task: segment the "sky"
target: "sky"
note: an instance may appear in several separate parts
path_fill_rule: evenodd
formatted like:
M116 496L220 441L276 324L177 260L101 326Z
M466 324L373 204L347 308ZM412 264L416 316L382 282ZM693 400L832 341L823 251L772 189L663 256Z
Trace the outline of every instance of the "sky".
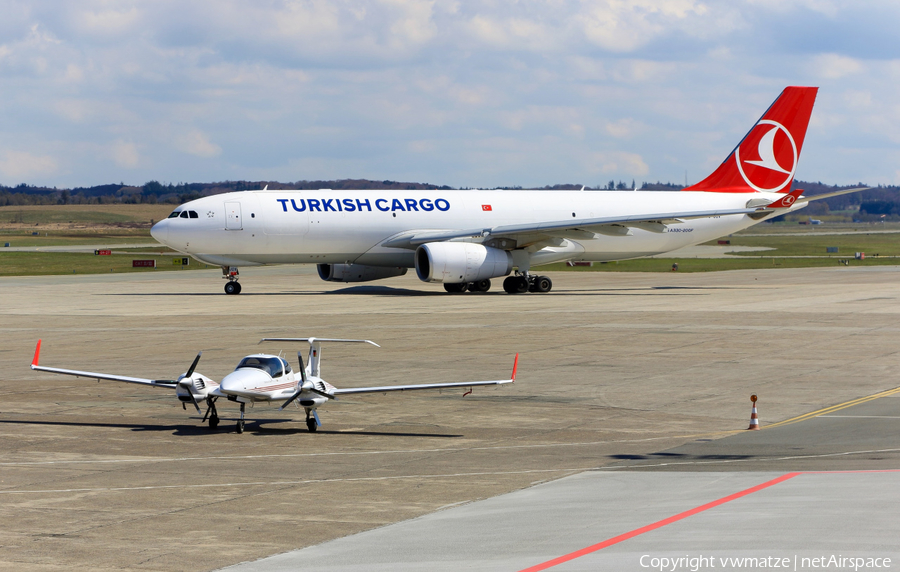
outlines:
M453 0L307 1L0 1L0 183L71 187L123 182L127 184L258 180L289 181L359 178L417 182L464 187L541 186L562 183L605 185L608 180L695 183L722 161L786 85L820 86L796 178L835 184L900 184L900 3L874 0L647 0L459 2Z

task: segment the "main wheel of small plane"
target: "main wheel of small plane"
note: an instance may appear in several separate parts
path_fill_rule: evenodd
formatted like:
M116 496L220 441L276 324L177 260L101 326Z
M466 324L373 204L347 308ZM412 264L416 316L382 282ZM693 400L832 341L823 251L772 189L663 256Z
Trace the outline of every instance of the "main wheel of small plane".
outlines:
M535 292L544 293L550 292L552 288L552 282L550 278L545 276L539 276L534 279L533 286Z
M244 420L239 420L236 425L236 430L238 434L242 434L244 432L245 424Z
M444 288L446 292L453 293L460 293L465 292L469 284L464 282L462 283L444 283Z
M312 432L316 432L316 431L318 427L316 420L314 418L310 418L306 420L306 423L309 431Z
M214 416L209 418L209 427L212 431L213 430L217 428L219 422L219 418L216 416Z
M225 293L229 295L235 295L240 293L240 286L238 282L229 281L225 284L224 289Z
M469 291L474 292L485 292L489 291L491 287L491 283L490 279L485 279L470 283L468 286Z

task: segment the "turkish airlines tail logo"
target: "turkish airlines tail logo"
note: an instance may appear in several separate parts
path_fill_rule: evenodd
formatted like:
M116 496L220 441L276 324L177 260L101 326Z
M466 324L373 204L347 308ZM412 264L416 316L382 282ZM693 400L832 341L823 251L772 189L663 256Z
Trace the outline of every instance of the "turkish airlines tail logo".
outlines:
M794 177L800 153L818 88L788 86L721 165L706 179L683 190L692 191L733 192L787 192Z

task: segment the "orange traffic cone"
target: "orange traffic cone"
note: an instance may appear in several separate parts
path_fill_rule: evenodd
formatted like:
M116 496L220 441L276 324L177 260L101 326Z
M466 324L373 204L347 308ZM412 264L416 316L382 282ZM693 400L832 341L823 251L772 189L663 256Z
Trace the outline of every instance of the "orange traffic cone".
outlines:
M760 429L757 411L756 404L757 399L757 395L753 394L751 397L752 406L751 413L750 424L747 430L758 430Z

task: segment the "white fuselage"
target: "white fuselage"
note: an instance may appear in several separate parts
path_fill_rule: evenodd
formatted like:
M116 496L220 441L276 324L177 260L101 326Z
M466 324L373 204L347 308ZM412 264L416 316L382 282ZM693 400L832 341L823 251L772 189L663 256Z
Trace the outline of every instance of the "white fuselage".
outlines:
M618 191L430 190L424 191L265 190L220 194L185 203L177 210L197 213L187 217L168 218L156 224L151 232L158 241L207 263L225 266L296 263L329 264L352 263L373 266L414 267L414 249L380 246L387 240L410 232L489 228L507 225L620 216L640 216L658 213L744 209L750 200L779 198L776 193L732 193L664 191ZM708 241L764 221L741 214L686 220L653 230L630 228L628 234L614 235L572 232L556 244L531 252L533 264L570 260L601 261L621 260L659 254ZM804 207L806 202L795 204L790 210Z

